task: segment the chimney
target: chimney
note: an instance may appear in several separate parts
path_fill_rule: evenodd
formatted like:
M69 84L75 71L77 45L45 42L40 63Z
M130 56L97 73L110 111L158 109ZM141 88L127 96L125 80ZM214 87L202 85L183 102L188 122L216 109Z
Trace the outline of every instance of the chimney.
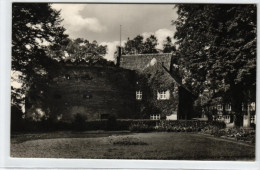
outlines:
M120 66L121 52L121 47L119 46L117 46L117 56L116 60L117 58L116 65L117 66L119 67Z

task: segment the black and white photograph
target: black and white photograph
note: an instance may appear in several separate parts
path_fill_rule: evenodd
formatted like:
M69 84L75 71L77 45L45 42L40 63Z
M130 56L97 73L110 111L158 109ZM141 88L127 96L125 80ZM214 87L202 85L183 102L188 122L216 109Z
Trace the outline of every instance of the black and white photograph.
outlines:
M202 161L235 161L252 162L256 160L256 105L257 13L257 4L184 3L69 3L12 2L11 17L11 72L10 131L10 158L45 158L90 159L141 160L179 160Z

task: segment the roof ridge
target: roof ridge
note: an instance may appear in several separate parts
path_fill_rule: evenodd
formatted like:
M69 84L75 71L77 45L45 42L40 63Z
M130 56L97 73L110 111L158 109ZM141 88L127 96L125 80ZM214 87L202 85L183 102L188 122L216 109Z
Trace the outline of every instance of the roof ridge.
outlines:
M120 55L125 57L126 56L145 56L150 55L148 56L162 55L172 55L172 53L148 53L146 54L132 54L122 55Z

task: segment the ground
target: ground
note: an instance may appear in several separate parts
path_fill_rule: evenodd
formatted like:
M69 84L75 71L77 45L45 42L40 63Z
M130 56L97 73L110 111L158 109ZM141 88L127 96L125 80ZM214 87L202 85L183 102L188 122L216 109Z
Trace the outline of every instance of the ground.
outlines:
M96 132L56 132L46 133L24 134L13 134L11 138L11 157L28 157L51 158L79 158L102 159L154 159L177 160L254 160L255 156L255 146L250 144L242 143L236 141L218 138L195 133L183 133L163 132L141 133L116 132Z

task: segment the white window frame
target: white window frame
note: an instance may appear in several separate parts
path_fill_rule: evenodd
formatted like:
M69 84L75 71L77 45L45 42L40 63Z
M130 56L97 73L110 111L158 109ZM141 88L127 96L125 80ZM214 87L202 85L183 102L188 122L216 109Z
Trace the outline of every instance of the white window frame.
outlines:
M136 91L136 100L142 100L142 91L138 90L140 91Z
M250 111L255 111L256 109L255 110L256 107L255 102L251 102L250 105Z
M161 118L160 114L156 114L154 115L150 115L150 120L160 120Z
M157 94L159 95L158 98L160 100L167 100L166 95L166 91L162 91Z

